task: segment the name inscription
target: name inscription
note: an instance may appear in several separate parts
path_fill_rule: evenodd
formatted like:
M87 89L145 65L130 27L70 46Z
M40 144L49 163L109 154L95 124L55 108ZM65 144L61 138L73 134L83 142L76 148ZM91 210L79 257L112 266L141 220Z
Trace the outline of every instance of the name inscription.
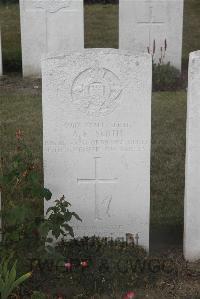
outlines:
M148 144L148 140L134 138L133 129L133 124L126 122L113 122L108 125L103 122L66 122L65 125L67 138L64 140L55 141L51 140L46 140L44 144L46 152L55 152L59 153L68 152L109 152L126 152L143 151Z

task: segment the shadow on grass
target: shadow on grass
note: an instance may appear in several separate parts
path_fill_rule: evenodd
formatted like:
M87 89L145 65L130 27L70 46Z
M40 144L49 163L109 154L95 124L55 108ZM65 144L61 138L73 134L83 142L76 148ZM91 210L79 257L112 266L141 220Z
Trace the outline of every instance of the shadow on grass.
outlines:
M167 224L159 226L153 225L150 226L150 252L153 253L157 253L157 252L161 253L174 248L178 248L183 249L183 224L179 223L181 224Z
M22 63L21 59L16 60L12 59L4 59L3 68L4 74L7 75L13 73L17 73L22 74Z

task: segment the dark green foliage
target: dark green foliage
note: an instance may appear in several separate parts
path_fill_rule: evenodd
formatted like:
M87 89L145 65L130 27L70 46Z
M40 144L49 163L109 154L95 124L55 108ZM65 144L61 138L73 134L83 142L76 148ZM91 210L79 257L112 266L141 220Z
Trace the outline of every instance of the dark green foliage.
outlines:
M40 292L36 291L34 292L33 293L31 297L31 299L46 299L46 295Z
M99 294L106 294L111 298L123 298L120 296L116 297L116 293L120 294L126 291L143 285L148 276L152 274L149 267L149 263L147 255L145 251L139 247L133 244L129 245L125 242L110 240L103 238L92 237L90 238L83 238L79 240L74 239L66 242L62 241L56 246L56 251L60 253L60 259L48 259L41 261L40 257L33 262L33 273L32 282L35 286L37 282L39 290L44 292L44 281L48 282L49 289L48 298L57 298L55 294L59 294L63 298L90 298L96 294L101 298ZM30 289L29 282L26 287Z
M87 4L118 4L119 2L119 0L84 0L84 3Z
M141 248L133 244L128 244L122 241L105 238L90 237L86 237L78 240L74 239L66 242L62 241L57 245L56 249L62 258L56 260L48 259L41 263L40 257L34 261L33 272L33 284L38 283L38 289L44 292L45 280L49 287L48 298L57 298L56 294L65 299L72 298L105 298L119 298L125 298L124 294L129 290L135 291L139 288L145 289L145 286L152 288L158 284L161 278L169 282L177 278L183 269L176 260L173 260L166 257L154 257L148 256L146 252ZM144 296L135 298L146 298Z
M19 0L0 0L0 4L2 4L6 5L19 3Z
M15 55L15 59L11 58L12 59L8 58L3 59L3 67L4 73L22 73L22 61L21 52L19 53L18 54L16 50Z
M171 91L180 89L182 87L181 76L180 71L173 66L169 63L165 64L161 64L159 63L157 64L153 63L153 84L152 82L153 87L153 91Z
M40 254L45 256L46 250L50 248L44 246L45 242L50 244L53 240L47 236L50 231L55 239L61 236L73 236L73 230L69 223L72 218L76 218L77 220L81 220L77 214L69 210L70 204L63 196L55 201L55 206L49 208L47 212L47 218L44 218L43 211L39 208L44 199L50 200L53 194L47 189L43 187L43 183L41 180L39 164L34 159L31 151L24 142L22 133L19 129L16 133L16 137L17 141L16 150L11 160L10 167L5 168L3 159L2 175L0 177L0 187L4 195L4 202L3 209L1 213L3 220L3 241L1 245L3 251L7 249L8 245L10 251L15 253L16 257L29 254L30 255L35 255Z
M31 277L32 273L30 272L22 275L22 276L19 277L18 278L16 270L17 262L16 260L11 266L11 257L7 258L3 258L3 259L0 264L0 291L1 299L5 299L9 298L13 291L14 290L26 280Z
M71 284L79 282L78 283L84 290L85 294L89 295L97 293L111 295L117 290L123 291L134 288L144 283L144 278L147 274L145 267L145 264L147 256L145 251L139 247L133 244L128 246L126 242L108 240L105 238L101 239L96 237L91 238L84 238L80 240L72 240L71 242L67 242L61 246L61 252L67 261L71 262L72 266L71 271L65 271L64 275L69 278L71 275ZM86 262L86 266L84 267L84 262Z
M69 234L72 237L74 237L73 229L72 228L68 223L72 218L73 217L80 221L81 221L80 217L74 212L69 212L69 207L71 206L69 202L65 201L65 197L63 195L60 200L56 200L54 206L49 208L48 207L46 214L48 215L48 219L43 223L46 224L48 231L51 231L53 236L54 236L57 240L59 236L65 237Z
M117 0L84 0L84 3L87 4L118 4L119 1ZM19 3L19 0L0 0L0 4L8 4Z

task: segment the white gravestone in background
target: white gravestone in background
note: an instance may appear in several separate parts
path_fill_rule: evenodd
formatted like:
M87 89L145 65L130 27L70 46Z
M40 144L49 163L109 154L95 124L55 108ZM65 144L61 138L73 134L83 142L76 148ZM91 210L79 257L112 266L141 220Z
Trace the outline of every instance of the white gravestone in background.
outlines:
M83 0L20 0L21 29L22 49L23 75L26 76L41 76L41 55L49 53L62 53L68 50L79 50L84 48L83 2Z
M2 59L2 51L1 36L1 26L0 29L0 76L4 75L3 74L3 70ZM1 216L0 219L0 242L2 239L2 235L1 228L2 230ZM1 198L1 191L0 194L0 212L1 210L1 205L2 207Z
M167 48L164 60L164 63L170 63L179 69L181 69L182 41L183 19L183 0L119 0L119 48L122 49L133 50L137 52L147 52L149 47L149 52L153 54L154 42L155 40L155 50L154 61L158 62L161 55L161 46L162 48L162 56L164 53L165 39L167 43Z
M3 74L2 57L2 51L1 36L1 26L0 28L0 76L4 75ZM2 227L1 218L0 216L0 242L2 239L2 235L1 231ZM1 210L1 205L2 207L1 200L1 191L0 194L0 212Z
M42 61L43 93L43 136L44 178L45 186L52 191L54 199L63 195L72 203L72 208L82 217L83 222L73 221L75 235L80 237L96 235L102 237L125 238L126 233L131 233L139 239L138 243L148 249L149 245L150 176L151 92L151 82L152 62L150 54L133 55L128 52L111 49L90 49L77 53L69 53L65 56L46 59ZM45 210L54 202L45 202Z
M0 29L0 76L4 75L3 74L3 70L2 55L2 48L1 33L1 26Z
M187 125L186 146L186 161L185 184L185 194L184 233L184 255L187 260L191 260L200 259L200 51L190 53L189 65L188 84Z

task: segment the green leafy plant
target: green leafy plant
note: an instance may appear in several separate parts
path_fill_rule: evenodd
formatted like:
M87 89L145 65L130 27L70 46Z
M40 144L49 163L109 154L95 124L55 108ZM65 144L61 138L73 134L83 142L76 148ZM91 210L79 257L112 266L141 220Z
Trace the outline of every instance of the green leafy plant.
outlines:
M153 66L153 91L165 91L176 90L180 88L182 84L181 81L181 76L180 71L173 66L169 63L165 64L163 64L157 63L159 64L154 63Z
M33 294L31 295L31 299L45 299L46 298L45 294L37 291L33 292Z
M73 230L69 223L73 216L78 220L81 220L77 214L69 210L70 203L66 201L64 196L59 199L55 200L55 206L51 207L47 210L47 217L44 217L43 208L43 202L44 198L49 201L52 197L52 193L47 189L43 187L42 176L42 170L39 162L35 160L31 151L24 141L22 132L17 129L16 136L16 140L17 142L15 154L12 158L8 166L3 165L2 175L0 178L0 183L1 189L4 195L4 203L3 208L0 214L2 216L3 224L3 241L1 247L8 248L12 253L14 252L17 258L28 254L32 256L46 256L48 247L44 245L47 243L49 244L54 240L48 237L50 231L55 239L69 235L73 237Z
M86 298L87 298L95 294L105 294L109 295L109 298L117 298L113 296L114 289L124 291L136 286L143 285L146 277L147 277L147 272L145 268L147 255L145 250L134 244L127 244L126 242L119 240L110 240L106 238L99 238L94 236L90 238L86 237L78 240L74 239L70 241L60 244L59 249L65 258L65 263L59 266L60 272L59 277L64 277L60 281L61 284L68 280L71 286L78 284ZM49 275L45 271L45 275Z
M10 267L9 268L10 258L4 258L1 263L0 266L0 289L1 299L5 299L9 297L14 289L16 288L31 276L33 274L30 272L25 274L17 278L16 267L17 261L15 261L13 265Z
M155 62L156 47L156 43L155 39L153 42L152 51L149 46L148 48L147 46L147 52L152 55L152 59L153 67L152 69L153 73L152 83L153 91L167 91L176 90L182 87L181 76L181 74L179 70L170 64L170 62L165 62L166 55L167 49L167 41L165 38L164 43L164 45L159 48L160 54L158 61L159 62Z
M57 239L60 237L64 237L68 235L72 237L74 237L73 229L72 228L68 223L72 218L73 217L80 221L81 221L81 218L74 212L69 211L69 207L72 205L70 203L66 201L64 196L63 195L60 199L55 201L55 205L47 209L47 217L44 221L40 228L41 231L44 231L45 235L50 231L55 238Z

